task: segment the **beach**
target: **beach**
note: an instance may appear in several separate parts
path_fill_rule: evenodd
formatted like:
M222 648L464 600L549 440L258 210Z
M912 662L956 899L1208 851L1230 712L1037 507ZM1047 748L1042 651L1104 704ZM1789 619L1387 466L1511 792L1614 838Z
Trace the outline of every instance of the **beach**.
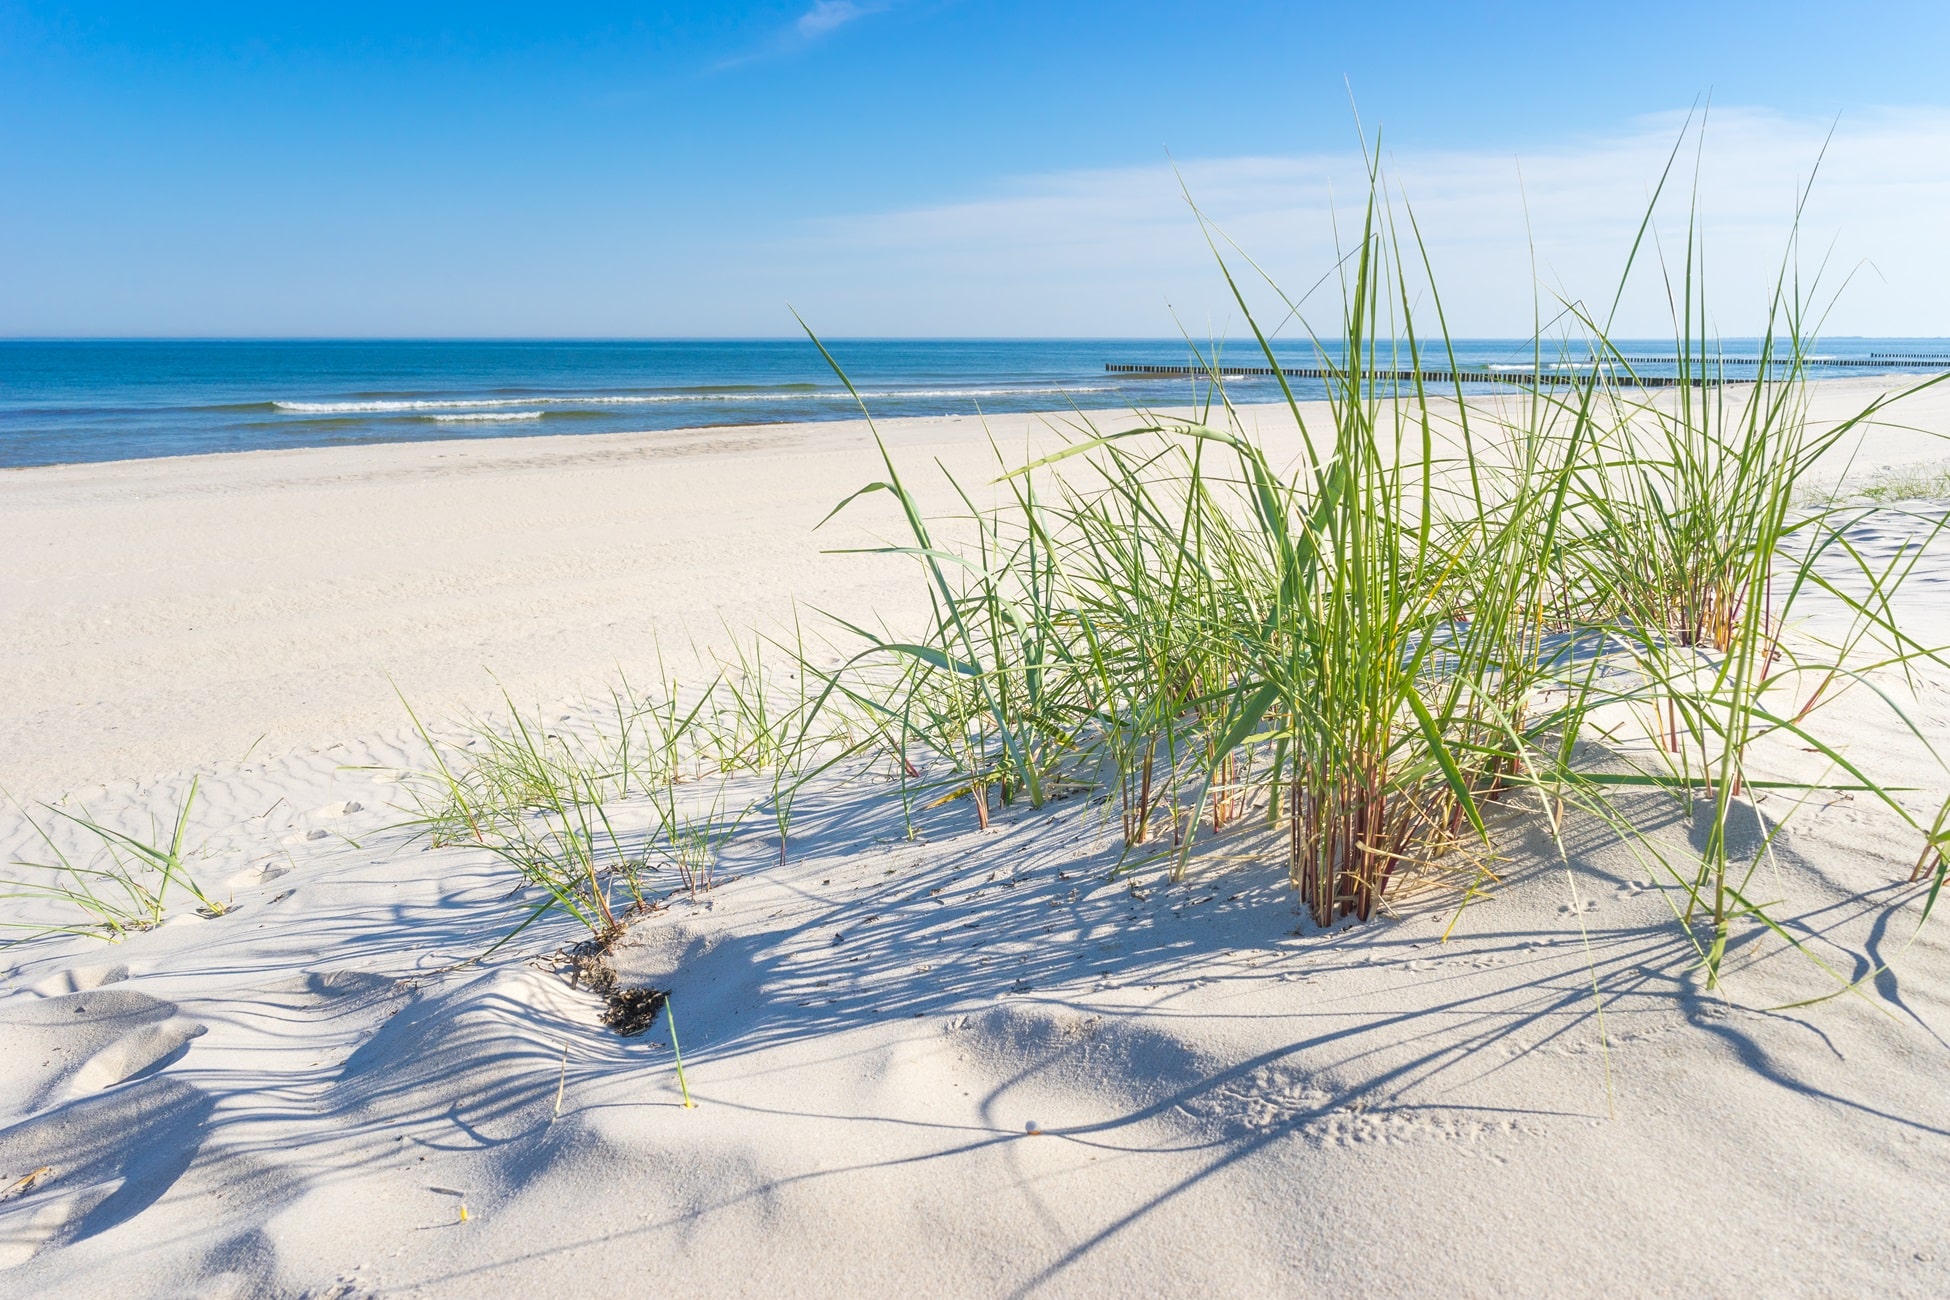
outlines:
M899 619L923 607L912 564L895 557L825 553L870 545L898 530L896 519L852 514L818 526L844 497L883 475L877 451L862 421L578 437L512 438L184 457L0 472L0 492L12 541L0 563L0 604L16 634L0 651L0 672L12 686L0 703L0 789L44 799L114 777L150 777L202 763L325 745L404 726L395 688L435 711L494 705L498 682L525 703L651 673L659 640L672 663L735 632L789 622L793 608ZM1833 474L1950 460L1950 396L1939 386L1836 452ZM926 477L937 459L967 484L985 484L999 472L987 429L971 416L885 420L878 425L897 461ZM1074 415L999 420L992 427L1005 459L1056 442ZM1882 379L1830 380L1816 387L1816 418L1840 419L1889 386ZM1243 408L1279 458L1296 456L1300 445L1282 406ZM1325 403L1303 408L1324 423Z
M686 1073L680 1084L666 1020L634 1039L601 1028L602 999L559 968L577 927L558 914L483 960L510 919L507 863L403 828L428 752L407 705L440 737L516 707L572 733L600 724L617 682L650 684L748 636L840 617L907 628L929 608L912 556L871 553L901 531L889 506L834 507L884 473L873 430L857 421L231 453L0 471L0 606L9 634L0 652L0 860L41 860L48 805L114 819L134 836L185 807L197 872L227 903L110 944L76 935L8 948L0 1006L0 1192L0 1290L69 1295L853 1294L896 1286L921 1294L1941 1294L1950 1279L1950 1133L1937 1088L1950 1047L1950 947L1908 881L1920 843L1888 812L1840 795L1800 810L1770 848L1794 868L1766 880L1805 947L1866 987L1807 1007L1836 987L1817 963L1761 933L1737 941L1721 988L1708 989L1663 887L1628 843L1583 824L1556 841L1514 811L1495 825L1498 885L1459 913L1453 890L1409 890L1376 922L1322 931L1308 925L1281 867L1281 833L1242 824L1175 883L1157 871L1116 879L1116 818L1089 796L1003 808L981 829L964 801L922 810L911 828L867 768L808 790L789 846L760 824L730 840L713 890L664 892L611 955L622 981L670 990ZM889 457L946 509L935 465L990 494L998 466L1055 450L1066 417L902 417L877 426ZM1905 687L1920 734L1906 734L1854 695L1834 705L1854 763L1913 777L1921 817L1944 795L1927 749L1950 741L1950 671L1926 664ZM1950 396L1938 386L1841 444L1816 478L1853 479L1950 460ZM1942 555L1930 555L1905 594L1905 628L1928 644L1950 644ZM1861 546L1897 555L1940 499L1864 522ZM1888 387L1870 376L1816 384L1812 420L1835 420ZM1240 412L1280 465L1301 447L1283 407ZM1640 829L1683 850L1695 823L1648 797ZM1782 745L1770 773L1804 775L1814 759Z

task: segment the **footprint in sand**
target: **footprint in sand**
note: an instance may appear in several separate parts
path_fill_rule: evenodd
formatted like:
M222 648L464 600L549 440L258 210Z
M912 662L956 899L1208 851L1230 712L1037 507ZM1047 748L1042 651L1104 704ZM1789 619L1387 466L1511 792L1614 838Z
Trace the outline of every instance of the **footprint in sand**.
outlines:
M44 1194L0 1219L0 1271L29 1260L51 1238L67 1225L76 1208L74 1195Z
M267 862L259 866L250 866L229 877L228 883L233 887L245 888L269 883L289 874L290 868L278 865L274 862Z
M129 966L122 964L96 966L78 966L52 974L31 986L32 992L48 997L87 991L126 981L130 976Z
M0 1203L0 1269L21 1265L46 1250L99 1235L142 1213L170 1190L193 1163L206 1138L213 1100L199 1089L164 1073L73 1101L0 1130L0 1175L46 1169L33 1186ZM0 1293L13 1294L4 1283Z
M9 1046L0 1063L0 1112L32 1112L56 1102L97 1093L122 1082L164 1069L186 1052L191 1041L206 1032L204 1024L179 1014L175 1005L116 983L43 998L15 997L0 1003L0 1036ZM69 982L84 982L115 970L71 971Z

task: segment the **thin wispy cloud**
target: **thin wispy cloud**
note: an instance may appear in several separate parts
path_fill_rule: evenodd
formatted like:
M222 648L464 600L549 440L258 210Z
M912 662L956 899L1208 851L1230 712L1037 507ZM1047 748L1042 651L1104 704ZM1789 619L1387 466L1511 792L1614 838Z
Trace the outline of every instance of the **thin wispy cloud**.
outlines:
M1179 177L1210 219L1290 290L1303 291L1334 265L1336 207L1343 231L1365 187L1361 158L1351 150L1280 157L1215 158L1024 177L969 200L824 220L775 245L774 254L805 287L794 301L815 305L814 282L845 284L845 319L821 322L832 331L1169 334L1174 311L1192 329L1240 324L1180 190ZM1857 114L1841 123L1822 158L1830 123L1754 110L1715 110L1706 132L1698 200L1719 327L1729 334L1750 332L1786 250L1797 194L1821 160L1800 238L1800 265L1810 273L1826 259L1829 288L1853 276L1828 322L1830 333L1927 334L1950 330L1950 254L1937 233L1950 206L1950 110L1920 109ZM1473 334L1521 334L1530 327L1534 300L1548 316L1560 296L1606 307L1637 227L1685 116L1649 117L1620 132L1534 153L1458 150L1400 151L1386 158L1390 183L1415 209L1452 325ZM1655 257L1644 257L1621 325L1654 336L1666 325ZM1683 244L1692 168L1691 143L1669 187L1655 232L1677 256ZM1316 304L1324 321L1335 307L1324 299Z
M848 0L816 0L812 7L797 19L794 29L799 36L807 40L817 39L844 25L876 11L879 6L863 6Z
M724 70L774 58L784 57L806 49L824 40L840 29L892 8L893 0L814 0L813 4L795 19L779 29L760 47L720 61L712 70Z

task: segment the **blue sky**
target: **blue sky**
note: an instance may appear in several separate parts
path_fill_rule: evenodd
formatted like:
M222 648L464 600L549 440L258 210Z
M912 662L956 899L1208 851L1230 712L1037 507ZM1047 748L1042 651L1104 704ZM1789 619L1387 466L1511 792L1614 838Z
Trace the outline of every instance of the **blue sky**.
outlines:
M1858 333L1950 333L1950 262L1939 246L1950 199L1950 4L1899 2L1859 19L1830 4L1455 5L846 2L760 4L28 4L0 3L0 335L784 335L788 300L835 335L1159 335L1222 321L1226 308L1166 160L1175 160L1215 219L1288 282L1308 284L1332 261L1331 201L1346 204L1360 181L1348 87L1431 234L1445 293L1464 333L1506 333L1526 326L1532 289L1526 215L1547 290L1595 297L1613 274L1648 184L1687 107L1711 93L1704 204L1730 295L1753 296L1830 121L1841 122L1809 228L1856 277L1831 323Z

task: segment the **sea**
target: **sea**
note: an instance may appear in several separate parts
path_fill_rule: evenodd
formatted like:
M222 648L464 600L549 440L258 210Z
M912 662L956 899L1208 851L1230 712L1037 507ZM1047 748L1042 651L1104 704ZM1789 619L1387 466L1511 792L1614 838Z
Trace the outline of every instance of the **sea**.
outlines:
M1265 366L1254 341L1192 345L1183 340L840 340L827 343L831 362L808 340L0 340L0 468L269 449L549 434L607 433L859 418L862 406L876 417L1145 408L1203 402L1211 394L1202 378L1106 369L1113 366ZM1896 372L1923 375L1950 367L1950 339L1822 339L1809 373L1816 378ZM1476 339L1423 350L1424 365L1472 370L1528 370L1536 359L1529 341ZM1636 340L1618 344L1642 375L1670 374L1671 341ZM1262 375L1226 379L1232 401L1277 400L1277 380ZM1322 352L1305 340L1273 344L1282 366L1318 366ZM1732 378L1760 346L1752 339L1717 343ZM1556 351L1543 364L1567 371L1591 364L1572 351ZM1322 381L1300 378L1291 385L1301 399L1325 395Z

